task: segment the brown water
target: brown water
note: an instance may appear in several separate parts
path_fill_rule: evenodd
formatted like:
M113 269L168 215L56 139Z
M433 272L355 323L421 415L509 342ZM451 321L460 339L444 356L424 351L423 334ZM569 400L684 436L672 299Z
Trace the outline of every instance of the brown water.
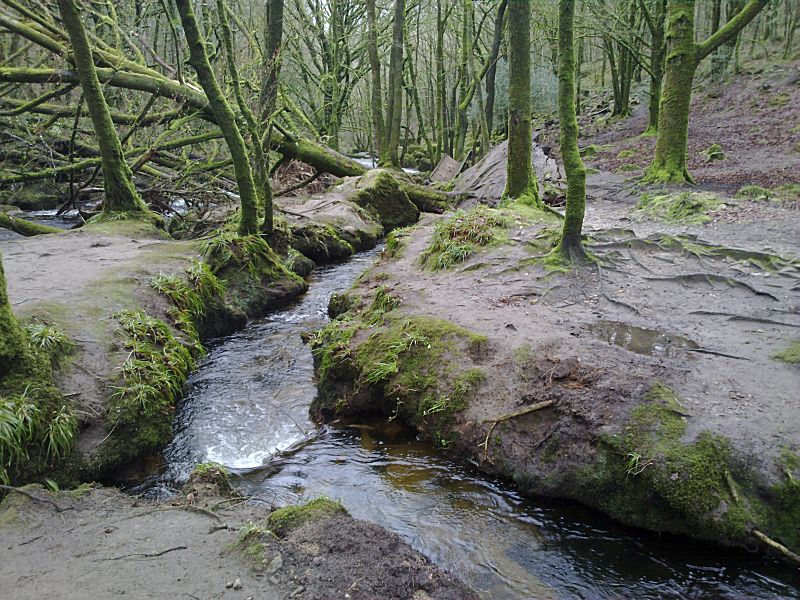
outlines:
M340 265L319 269L310 280L310 292L297 304L248 326L245 330L216 344L190 380L188 394L176 417L176 438L166 453L167 471L150 484L152 493L168 493L171 486L184 481L195 464L210 460L221 462L238 475L242 491L273 504L285 504L323 495L340 500L355 517L373 521L395 532L443 568L459 576L488 599L571 598L623 598L646 599L677 598L800 598L800 577L795 569L742 552L729 551L685 539L659 536L620 526L598 513L570 503L522 498L510 484L487 477L463 462L443 454L398 426L383 427L370 424L316 429L308 418L308 407L315 393L311 355L300 339L300 333L323 326L330 293L348 288L375 255L369 252Z

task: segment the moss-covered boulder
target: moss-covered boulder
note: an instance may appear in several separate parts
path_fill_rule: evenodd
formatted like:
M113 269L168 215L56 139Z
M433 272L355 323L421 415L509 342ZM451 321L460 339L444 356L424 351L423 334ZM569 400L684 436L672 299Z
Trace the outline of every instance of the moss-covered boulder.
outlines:
M429 317L403 315L401 301L384 287L380 287L363 309L355 296L347 298L348 309L311 339L311 344L318 376L318 394L310 410L319 418L375 414L399 417L429 435L438 445L447 446L451 440L453 415L467 407L467 400L484 379L482 371L472 366L469 357L480 352L486 338L445 320Z
M387 232L395 228L411 225L417 221L420 211L411 201L398 180L389 171L381 169L370 170L356 182L353 193L349 196L349 200L375 214Z
M4 204L11 205L26 211L32 211L51 210L60 206L66 199L66 195L65 190L51 183L41 182L36 182L28 183L18 189L5 190L0 193L0 204Z

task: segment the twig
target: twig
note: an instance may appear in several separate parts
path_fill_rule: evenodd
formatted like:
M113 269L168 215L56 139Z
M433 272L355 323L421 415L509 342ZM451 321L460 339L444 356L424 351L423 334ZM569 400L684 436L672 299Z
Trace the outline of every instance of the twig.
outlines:
M752 534L758 539L770 547L776 550L790 560L800 565L800 556L778 542L774 541L759 530L753 529Z
M112 558L106 558L96 559L99 561L111 561L118 560L130 557L134 557L138 556L144 558L148 558L159 557L166 554L170 552L187 549L189 548L186 546L176 546L159 552L153 553L141 553L137 552Z
M519 417L533 412L547 408L555 404L555 400L548 400L546 401L540 402L520 410L503 415L497 418L483 421L483 423L492 423L492 424L487 433L483 444L484 454L484 458L488 460L488 445L491 434L498 423L504 421Z
M43 498L27 491L16 487L0 484L0 489L16 492L38 502L46 503L52 505L58 513L73 509L75 507L62 507L52 500L48 498Z

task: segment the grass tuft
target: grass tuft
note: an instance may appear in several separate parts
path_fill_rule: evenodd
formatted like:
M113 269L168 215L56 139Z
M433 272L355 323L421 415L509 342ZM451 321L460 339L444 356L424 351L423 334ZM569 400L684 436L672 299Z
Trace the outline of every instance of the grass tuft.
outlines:
M478 205L465 212L460 210L455 212L452 216L437 223L430 243L420 257L420 264L434 270L442 270L464 261L481 247L486 246L500 239L498 229L507 227L507 219L498 212L480 205Z

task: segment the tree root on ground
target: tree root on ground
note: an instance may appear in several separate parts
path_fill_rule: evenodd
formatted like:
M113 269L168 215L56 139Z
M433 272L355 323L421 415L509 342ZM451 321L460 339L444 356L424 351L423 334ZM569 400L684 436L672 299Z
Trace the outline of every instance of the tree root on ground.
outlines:
M517 411L503 415L494 419L484 420L483 424L491 423L491 425L482 444L484 452L484 459L488 460L488 445L491 434L498 423L504 421L519 417L540 410L551 407L555 404L555 400L549 400L540 402Z

